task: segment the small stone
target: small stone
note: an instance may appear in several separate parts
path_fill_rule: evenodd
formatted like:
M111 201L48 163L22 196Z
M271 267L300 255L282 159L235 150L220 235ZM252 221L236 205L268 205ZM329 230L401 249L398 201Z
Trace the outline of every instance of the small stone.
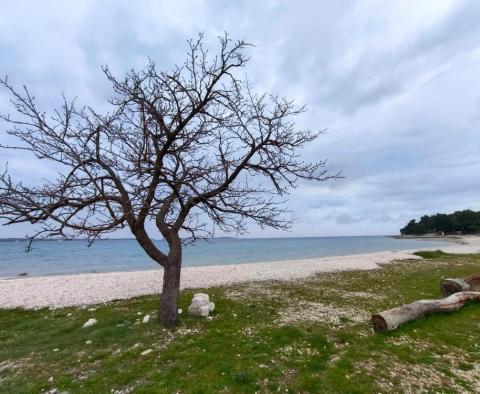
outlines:
M53 382L54 378L53 380L53 376L51 376L48 380L48 382Z
M142 323L145 324L149 322L150 320L150 314L149 316L148 314L144 316L142 320Z
M92 344L92 341L91 340L88 340L84 343L88 345Z
M84 323L83 328L91 327L92 326L96 324L97 324L97 320L92 318L88 320L86 320L88 321Z
M178 311L177 311L179 315L183 313L183 310L182 309L178 309Z
M58 352L59 350L60 349L57 348L53 349L53 352Z
M140 354L143 356L148 354L154 351L152 349L148 349L144 351Z
M137 312L137 315L142 315L142 312Z
M67 317L71 317L73 314L72 313L68 313L67 316Z
M89 308L88 311L91 312L95 311L97 309L95 308Z

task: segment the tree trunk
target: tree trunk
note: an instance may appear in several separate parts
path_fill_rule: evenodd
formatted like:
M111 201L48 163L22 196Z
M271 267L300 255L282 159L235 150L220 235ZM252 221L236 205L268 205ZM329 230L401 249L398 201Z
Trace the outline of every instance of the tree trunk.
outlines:
M405 305L401 306L373 315L371 319L375 332L381 332L393 330L405 323L419 318L429 313L433 313L455 311L459 309L468 301L473 300L480 301L480 292L459 292L440 300L421 300Z
M173 325L176 323L178 315L178 309L177 307L180 282L181 266L181 261L170 261L168 265L164 267L163 287L161 297L159 311L159 319L162 324L168 327Z
M442 293L446 296L459 292L466 291L480 291L480 273L474 273L464 278L451 278L443 280L440 285Z

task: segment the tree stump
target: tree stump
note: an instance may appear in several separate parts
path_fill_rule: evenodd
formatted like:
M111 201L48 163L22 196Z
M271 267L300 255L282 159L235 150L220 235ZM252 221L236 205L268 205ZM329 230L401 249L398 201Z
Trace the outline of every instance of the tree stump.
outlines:
M440 286L442 293L446 296L459 292L466 291L480 291L480 273L474 273L464 278L450 278L446 279L441 282Z
M415 320L422 317L427 314L432 313L449 312L458 310L468 301L480 301L480 292L467 291L455 293L443 299L437 300L421 300L381 312L372 316L371 321L372 321L375 332L382 332L394 330L401 325L407 322Z

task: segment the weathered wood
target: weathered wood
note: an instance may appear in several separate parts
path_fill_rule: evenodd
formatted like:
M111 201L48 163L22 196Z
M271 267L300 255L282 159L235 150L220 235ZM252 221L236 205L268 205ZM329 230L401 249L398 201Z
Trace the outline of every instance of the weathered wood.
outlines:
M420 318L429 313L449 312L458 310L469 300L480 301L480 292L465 291L453 294L443 299L437 300L421 300L384 311L380 313L373 315L371 319L375 332L383 332L393 330L405 323Z
M446 279L441 282L440 286L442 293L446 296L459 292L466 291L480 291L480 273L474 273L464 278L450 278Z

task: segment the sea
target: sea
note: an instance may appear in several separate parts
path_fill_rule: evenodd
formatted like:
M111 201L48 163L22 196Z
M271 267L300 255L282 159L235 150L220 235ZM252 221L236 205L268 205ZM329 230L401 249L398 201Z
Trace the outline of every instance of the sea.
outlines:
M343 237L303 237L281 238L217 238L209 240L200 240L185 247L183 257L183 267L252 263L301 259L331 256L359 254L373 252L413 249L438 249L444 246L446 242L412 239L398 239L388 236L345 236ZM26 252L26 240L16 240L0 240L0 278L10 278L18 276L41 276L86 273L146 270L159 268L158 264L151 260L133 239L114 239L100 240L89 246L85 240L35 240L31 252ZM166 242L154 241L163 252L168 250Z
M435 240L399 239L388 236L357 236L351 237L258 238L217 238L209 240L200 240L185 247L183 255L183 267L265 262L347 255L394 250L417 249L440 249L447 243ZM27 241L18 240L0 240L0 278L11 278L20 276L40 276L100 272L131 271L158 269L158 264L151 260L133 239L116 239L100 240L89 246L84 240L35 240L31 252L26 252ZM168 250L165 241L154 241L163 252Z

